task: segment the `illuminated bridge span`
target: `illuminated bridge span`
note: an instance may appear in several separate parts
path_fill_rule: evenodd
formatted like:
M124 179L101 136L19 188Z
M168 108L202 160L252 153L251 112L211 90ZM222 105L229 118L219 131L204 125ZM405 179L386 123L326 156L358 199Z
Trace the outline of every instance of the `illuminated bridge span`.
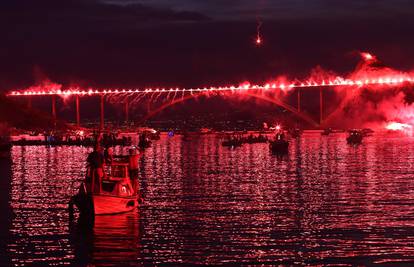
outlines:
M238 86L207 87L203 88L171 88L123 89L105 89L70 87L63 89L61 85L56 84L52 84L41 86L34 86L24 90L12 91L6 95L13 97L52 96L52 116L56 121L56 96L66 97L75 96L76 110L76 118L77 126L80 126L80 109L79 98L85 96L100 96L100 128L104 129L104 104L106 96L117 102L125 104L125 113L126 121L128 121L129 107L130 102L128 98L141 99L147 95L151 96L151 100L158 100L160 96L165 95L166 99L162 105L154 110L149 112L144 118L144 120L149 118L169 107L201 95L220 94L228 92L233 93L241 93L246 96L252 97L269 102L284 108L303 120L314 126L322 125L323 119L323 88L335 87L343 87L358 88L366 86L375 86L379 87L386 86L401 86L414 83L414 77L406 74L361 79L347 79L340 77L330 80L313 81L299 82L269 83L262 85L252 85L247 82ZM301 111L301 90L307 88L319 88L319 122L317 122L308 115ZM297 106L294 107L286 103L277 96L270 96L266 93L288 92L293 90L297 90Z
M339 77L333 80L324 81L324 80L318 82L314 81L309 81L298 83L268 83L264 85L251 85L247 83L242 85L236 86L211 87L197 88L162 88L132 89L95 89L93 88L81 89L77 87L73 87L62 90L60 85L43 87L39 86L31 87L27 90L15 91L8 93L9 96L31 96L54 95L66 96L77 95L83 96L90 95L101 95L141 93L176 93L213 92L239 91L254 90L277 90L288 91L292 89L299 88L324 87L352 86L353 87L375 85L396 85L406 83L414 83L414 77L403 75L398 76L388 77L381 77L374 79L357 79L359 80L346 79Z

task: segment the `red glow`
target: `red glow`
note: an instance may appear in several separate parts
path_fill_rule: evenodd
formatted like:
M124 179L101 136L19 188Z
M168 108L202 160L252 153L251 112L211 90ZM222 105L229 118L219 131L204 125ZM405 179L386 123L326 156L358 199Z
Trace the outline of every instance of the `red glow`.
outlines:
M259 35L256 39L256 43L257 45L261 45L262 41L262 40Z

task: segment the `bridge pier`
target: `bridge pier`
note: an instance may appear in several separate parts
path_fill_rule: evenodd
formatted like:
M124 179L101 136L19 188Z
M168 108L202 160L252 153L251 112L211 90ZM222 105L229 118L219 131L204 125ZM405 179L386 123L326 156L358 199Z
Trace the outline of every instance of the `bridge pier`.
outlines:
M322 125L323 119L323 94L322 87L320 87L319 94L319 99L320 109L320 113L319 124Z
M126 99L124 104L124 108L125 122L127 124L129 120L129 104L128 99Z
M27 107L29 110L32 109L32 97L30 96L28 96Z
M56 106L56 95L52 95L52 117L54 121L55 124L57 119Z
M100 130L103 130L104 128L104 96L102 93L100 96Z
M75 101L76 109L76 126L79 127L80 127L80 102L79 95L76 95Z

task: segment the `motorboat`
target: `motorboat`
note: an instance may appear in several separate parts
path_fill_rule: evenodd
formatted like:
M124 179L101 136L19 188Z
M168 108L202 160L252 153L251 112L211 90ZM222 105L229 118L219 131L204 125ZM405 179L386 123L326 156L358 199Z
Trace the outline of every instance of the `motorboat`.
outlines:
M145 149L149 147L150 147L152 142L151 141L145 133L144 133L142 134L141 134L139 138L138 147L141 149Z
M321 134L321 135L326 136L330 135L333 131L331 128L325 128Z
M213 130L209 128L201 128L199 132L201 134L209 134L213 132Z
M269 147L272 152L273 153L277 155L283 155L288 153L289 142L285 139L285 136L283 132L280 132L276 133L274 140L270 141Z
M348 144L353 145L357 145L362 143L363 137L364 136L362 132L358 130L352 129L354 130L350 130L348 135L346 139Z
M243 143L253 144L258 143L267 143L268 141L268 140L267 136L260 134L256 136L253 136L251 133L250 135L242 139Z
M87 216L117 214L127 212L134 210L138 205L138 182L130 179L128 157L124 157L114 161L110 165L104 166L103 171L89 166L87 169L85 180L81 185L77 194L73 196L69 204L69 212L73 214L73 206L77 207L80 213Z

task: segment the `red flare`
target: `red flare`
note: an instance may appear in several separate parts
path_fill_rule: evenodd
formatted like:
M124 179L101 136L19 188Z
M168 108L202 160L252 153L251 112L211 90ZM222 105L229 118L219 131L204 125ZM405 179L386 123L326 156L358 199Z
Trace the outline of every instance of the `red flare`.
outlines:
M259 35L256 39L256 43L257 45L261 45L262 41Z
M391 123L387 124L385 128L388 130L397 131L408 131L412 130L413 127L411 125L403 123L393 122L389 122Z
M370 53L366 52L361 52L361 55L364 60L368 62L373 61L377 60L376 59L376 57Z

